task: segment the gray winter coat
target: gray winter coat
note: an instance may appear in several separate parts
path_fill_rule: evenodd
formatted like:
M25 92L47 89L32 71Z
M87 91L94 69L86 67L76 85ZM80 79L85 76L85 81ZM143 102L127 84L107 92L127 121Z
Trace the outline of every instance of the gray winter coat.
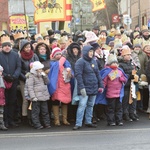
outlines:
M35 73L31 73L29 76L28 83L28 88L29 96L31 99L32 100L36 98L38 102L39 101L44 101L49 100L50 97L47 86L48 82L48 80L47 76L40 76L42 75L38 76L36 73L35 71Z

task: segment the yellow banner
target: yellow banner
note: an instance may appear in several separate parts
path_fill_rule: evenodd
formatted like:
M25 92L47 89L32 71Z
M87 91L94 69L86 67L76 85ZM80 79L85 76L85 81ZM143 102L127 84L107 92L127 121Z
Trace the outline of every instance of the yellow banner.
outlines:
M91 1L93 5L93 7L92 12L93 12L106 8L106 5L105 0L91 0Z
M15 29L17 25L18 29L22 29L22 31L25 26L26 28L26 24L25 15L13 15L9 17L10 23L10 27L11 29ZM27 19L27 26L28 24L28 16L26 17Z
M32 0L34 4L36 11L35 9L34 18L35 23L41 22L52 21L65 21L66 19L66 0Z

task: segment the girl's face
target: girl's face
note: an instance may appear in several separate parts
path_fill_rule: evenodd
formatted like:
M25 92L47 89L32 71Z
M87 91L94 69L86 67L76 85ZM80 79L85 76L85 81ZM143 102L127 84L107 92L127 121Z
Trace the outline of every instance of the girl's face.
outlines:
M46 48L44 47L39 47L39 54L41 55L45 55L46 53Z
M42 75L40 74L44 71L41 69L37 69L39 70L36 70L38 75Z
M90 50L88 54L89 57L92 58L93 58L94 52L93 50Z
M54 58L56 59L54 60L59 60L60 59L62 55L60 54L56 54Z
M131 55L129 54L125 55L123 57L125 61L130 61L131 59Z
M118 67L118 63L114 63L116 62L113 63L109 66L112 66L116 68Z
M31 45L29 44L25 46L24 49L25 52L29 53L31 49Z
M72 50L74 55L77 56L78 54L78 49L77 48L73 48Z

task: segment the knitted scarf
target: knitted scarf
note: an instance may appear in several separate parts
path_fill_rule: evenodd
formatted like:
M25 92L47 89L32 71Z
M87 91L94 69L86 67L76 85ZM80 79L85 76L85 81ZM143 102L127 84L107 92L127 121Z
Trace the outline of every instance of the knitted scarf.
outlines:
M26 52L23 50L19 53L21 53L21 57L26 60L29 60L33 57L34 53L31 49L30 52Z
M43 55L40 54L39 56L43 59L46 60L47 58L47 54Z

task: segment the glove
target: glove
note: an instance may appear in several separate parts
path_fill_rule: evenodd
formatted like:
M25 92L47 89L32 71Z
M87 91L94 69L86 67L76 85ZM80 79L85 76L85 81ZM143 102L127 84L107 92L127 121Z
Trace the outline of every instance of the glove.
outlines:
M80 90L80 92L83 97L87 96L85 88L84 88Z
M104 89L102 88L100 88L99 87L98 92L103 93L104 91Z
M7 75L3 78L8 82L13 82L14 80L14 79L11 75Z
M38 99L37 98L33 98L32 100L33 102L37 102Z

